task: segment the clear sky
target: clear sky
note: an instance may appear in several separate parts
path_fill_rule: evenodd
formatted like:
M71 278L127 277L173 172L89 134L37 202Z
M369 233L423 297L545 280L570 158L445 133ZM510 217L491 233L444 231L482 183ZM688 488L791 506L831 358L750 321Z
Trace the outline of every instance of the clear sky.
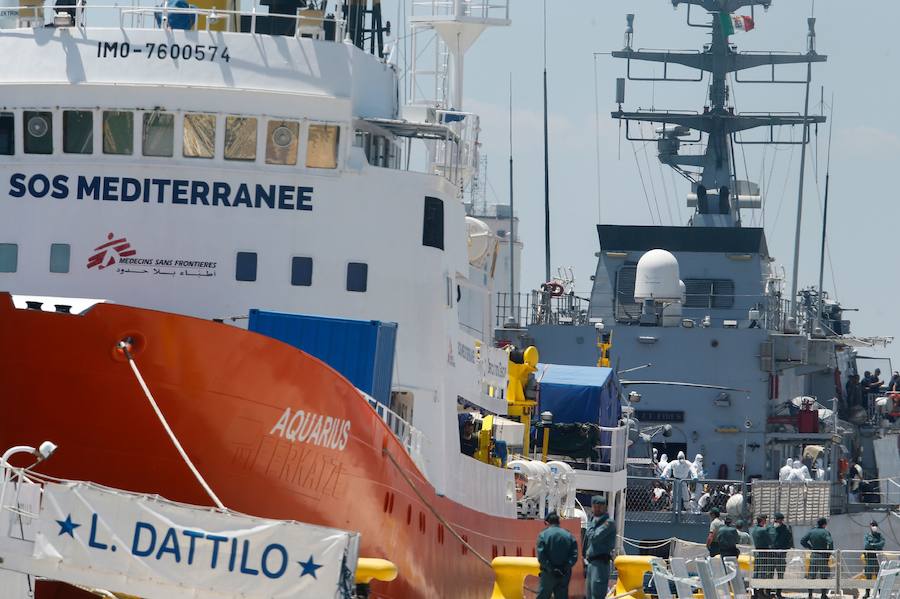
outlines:
M626 12L635 13L635 48L700 49L708 38L708 30L686 26L686 6L675 10L669 0L548 0L547 8L550 133L552 265L574 267L578 291L588 291L599 245L594 224L599 222L619 224L685 224L692 211L685 206L688 184L657 165L655 144L628 143L609 114L614 108L615 78L625 75L625 63L602 54L622 47ZM825 289L850 309L853 334L895 336L900 344L900 319L893 294L899 290L892 270L897 253L892 226L900 221L892 198L900 165L900 117L892 116L898 95L895 33L900 17L900 1L882 0L866 3L865 11L847 2L820 0L815 5L818 52L829 55L829 61L813 69L812 113L819 111L823 85L826 105L834 94L834 112L829 225L830 262L826 264ZM543 12L541 0L511 0L512 27L488 30L466 57L465 108L482 114L482 153L488 157L488 202L508 202L508 78L512 74L516 212L520 218L519 237L525 242L522 290L533 288L544 279L542 106ZM742 212L745 225L764 226L771 253L790 278L797 204L800 146L737 148L738 176L764 184L764 210ZM813 8L812 0L774 0L770 10L756 9L756 30L731 37L740 50L806 51L807 18ZM808 154L800 265L800 287L817 284L828 128L814 131ZM628 83L626 108L703 109L706 83ZM803 86L744 84L733 87L738 111L803 111ZM599 162L594 80L595 69L599 85ZM806 74L793 66L778 75L796 80ZM396 24L397 0L384 4ZM782 138L799 138L802 131L785 129ZM642 74L661 73L661 67L647 64Z

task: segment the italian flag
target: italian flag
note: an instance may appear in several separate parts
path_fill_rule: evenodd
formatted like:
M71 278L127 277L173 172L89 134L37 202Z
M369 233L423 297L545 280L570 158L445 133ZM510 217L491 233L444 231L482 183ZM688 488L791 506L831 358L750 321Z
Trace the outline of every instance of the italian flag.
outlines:
M755 25L754 21L751 17L738 15L733 15L723 12L719 14L723 32L727 36L734 34L736 30L745 31L745 32L754 29Z

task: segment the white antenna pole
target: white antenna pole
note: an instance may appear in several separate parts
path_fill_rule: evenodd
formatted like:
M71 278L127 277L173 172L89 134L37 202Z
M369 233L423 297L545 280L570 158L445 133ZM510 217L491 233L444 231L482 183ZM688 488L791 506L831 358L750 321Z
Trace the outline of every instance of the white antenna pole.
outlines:
M515 323L518 323L518 313L516 309L515 266L515 227L514 204L514 178L513 155L513 127L512 72L509 75L509 222L509 258L510 278L509 285L511 315Z
M799 185L793 265L791 295L790 297L791 315L795 316L797 300L801 233L803 200L804 192L806 157L809 133L809 101L812 72L812 64L810 61L807 65L807 77L806 84L803 134L799 180ZM815 54L815 18L811 16L808 20L809 31L808 38L808 54Z

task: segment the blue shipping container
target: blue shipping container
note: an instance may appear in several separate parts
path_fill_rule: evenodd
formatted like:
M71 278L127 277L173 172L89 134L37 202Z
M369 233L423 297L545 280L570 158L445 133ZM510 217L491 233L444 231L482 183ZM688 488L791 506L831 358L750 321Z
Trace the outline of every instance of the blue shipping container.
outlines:
M323 361L343 375L355 386L385 405L389 405L396 342L397 324L377 321L365 321L273 312L251 309L249 316L249 330L277 339L301 350Z

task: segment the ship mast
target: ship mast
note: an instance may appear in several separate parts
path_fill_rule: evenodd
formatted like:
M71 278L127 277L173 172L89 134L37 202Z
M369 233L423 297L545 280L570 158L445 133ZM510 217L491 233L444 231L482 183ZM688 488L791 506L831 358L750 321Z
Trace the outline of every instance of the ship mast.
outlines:
M660 161L679 172L693 184L687 205L696 208L690 224L694 226L740 227L740 208L760 208L761 202L757 185L736 179L733 161L733 144L806 144L809 140L809 125L825 122L824 116L737 113L730 101L729 75L762 66L771 66L771 78L743 81L749 83L781 83L808 84L809 78L798 80L780 80L775 77L776 65L824 63L828 57L818 54L811 45L805 54L738 52L729 40L732 13L745 7L770 7L772 0L671 0L674 6L688 4L688 26L711 28L711 41L699 52L635 50L632 46L634 15L628 15L624 49L612 53L613 57L626 59L628 63L627 79L634 81L675 82L702 81L705 72L710 78L708 102L701 113L664 111L624 111L621 106L611 116L626 123L626 136L630 141L657 142ZM663 63L663 77L642 77L631 74L631 61ZM802 141L779 141L773 133L776 126L803 126ZM630 124L644 122L662 124L652 139L632 134ZM768 139L763 141L739 142L734 134L759 128L769 128ZM669 76L669 65L678 65L701 71L695 79ZM700 143L705 135L706 151L701 154L679 154L681 143ZM712 22L705 24L692 23L690 14L692 5L709 12Z

